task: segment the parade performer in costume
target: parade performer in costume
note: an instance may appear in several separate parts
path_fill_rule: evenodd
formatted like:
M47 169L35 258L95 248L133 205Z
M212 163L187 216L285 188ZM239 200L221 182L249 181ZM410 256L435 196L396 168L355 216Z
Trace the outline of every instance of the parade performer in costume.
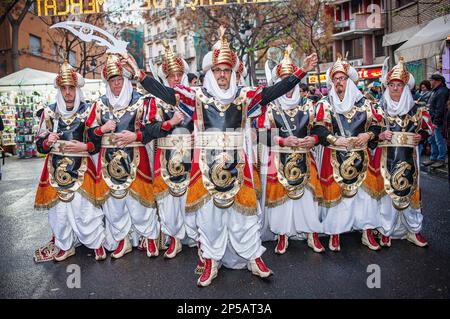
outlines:
M142 84L149 92L184 111L187 116L192 116L196 127L194 159L191 172L191 177L187 196L186 211L195 213L200 236L201 247L205 261L205 268L197 283L201 286L208 286L218 273L217 264L223 256L229 241L238 254L248 261L248 267L252 273L261 277L268 277L272 273L262 261L261 256L265 249L261 244L257 212L257 195L255 189L259 187L253 183L243 144L243 131L248 117L260 115L261 107L289 91L300 81L316 62L316 55L306 58L304 69L297 70L294 74L272 87L240 88L236 84L236 74L233 70L237 62L236 54L231 50L224 34L225 30L221 28L220 39L203 59L203 68L206 73L203 87L198 89L179 86L172 88L163 86L140 71L135 62L130 56L125 55L128 62L132 65Z
M47 246L37 250L35 254L35 261L41 261L52 260L61 261L75 254L75 240L89 248L95 250L95 260L103 260L107 257L103 246L105 239L105 233L102 210L96 206L95 195L95 168L94 164L89 156L89 152L94 152L95 148L93 144L87 141L87 130L94 120L90 115L90 106L84 102L81 89L84 84L84 80L65 60L55 80L55 88L57 88L56 103L45 108L41 118L40 127L36 142L37 148L40 153L47 154L35 200L35 208L48 210L49 223L53 233L53 238Z
M307 234L307 244L316 252L321 252L325 250L318 238L318 234L324 232L320 219L320 210L318 201L322 199L322 190L311 149L319 142L318 136L309 134L314 124L315 110L312 101L304 102L301 97L298 84L294 89L272 102L267 112L258 119L259 127L267 129L273 145L270 150L266 190L265 208L271 231L277 235L278 242L275 249L275 253L282 254L286 252L289 237ZM288 45L283 59L273 70L272 80L276 83L289 76L299 69L292 61L291 56L292 48Z
M198 236L196 228L194 214L185 214L186 191L189 183L193 150L193 138L194 124L192 120L184 120L184 115L173 106L158 98L152 98L150 102L149 117L150 124L145 127L143 143L145 144L150 140L158 137L158 129L165 131L164 137L158 138L154 163L154 192L158 205L162 233L170 238L169 246L164 255L167 258L174 258L182 249L181 241L187 236L195 242ZM165 85L173 88L177 85L187 85L187 75L189 68L186 62L181 58L175 56L170 47L166 44L163 62L159 68L159 76ZM172 118L179 123L174 127L168 126Z
M319 101L316 110L316 124L313 130L313 134L317 134L324 148L322 158L320 176L323 192L323 201L322 220L325 233L330 235L329 248L333 251L340 251L340 234L354 230L363 230L362 243L373 250L379 250L380 248L374 237L373 230L380 226L380 220L375 193L379 192L377 180L368 170L369 164L372 160L367 147L375 148L377 136L380 130L379 122L381 118L380 114L376 112L376 106L370 101L365 99L354 83L359 79L356 70L340 57L327 72L327 78L332 81L331 90L329 96Z
M427 242L420 232L422 227L423 217L421 210L420 190L418 181L420 174L417 155L417 146L424 135L431 135L433 128L430 116L426 108L416 104L410 91L414 86L414 78L407 70L401 57L398 64L387 74L386 81L387 88L384 94L384 113L383 117L385 130L379 135L381 156L380 161L380 167L386 194L380 199L381 225L378 229L382 235L380 245L391 247L391 238L404 238L420 247L426 246Z
M149 103L149 99L141 95L134 90L129 78L131 74L121 65L119 56L112 54L108 54L102 74L106 87L106 95L102 96L94 105L92 111L95 119L93 125L89 130L89 138L95 145L99 153L96 190L97 202L102 203L106 219L106 227L108 250L114 250L111 256L118 259L132 250L132 245L137 247L140 236L145 242L146 251L148 257L158 256L159 252L155 241L159 235L159 225L157 214L148 155L142 140L142 131L148 120L146 116ZM133 240L133 245L130 241L130 235Z

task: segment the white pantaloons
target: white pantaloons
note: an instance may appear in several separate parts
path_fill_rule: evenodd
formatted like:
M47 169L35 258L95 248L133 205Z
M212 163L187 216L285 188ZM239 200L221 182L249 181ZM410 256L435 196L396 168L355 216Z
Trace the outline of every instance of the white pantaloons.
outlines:
M414 209L410 207L400 211L393 207L390 196L386 195L379 201L381 220L381 224L378 230L385 236L389 236L395 239L404 238L408 233L412 233L416 234L420 232L422 227L423 217L420 209Z
M186 198L186 194L179 197L175 197L169 194L168 195L158 200L158 207L161 225L161 230L165 235L169 236L174 237L180 240L184 239L186 234L184 222L184 210Z
M261 244L260 231L260 227L257 215L250 216L244 215L238 212L232 207L225 209L216 208L212 200L211 200L196 212L196 218L199 234L199 239L204 258L219 260L223 258L228 244L230 244L238 255L248 261L258 258L264 253L265 249Z
M271 231L277 234L290 236L294 236L301 233L323 233L323 226L320 220L320 209L318 203L314 199L312 192L308 189L305 189L303 196L299 199L295 200L290 199L278 206L266 208Z
M103 206L106 219L106 229L108 241L108 250L114 250L117 246L119 241L123 239L133 230L136 234L145 238L158 239L160 226L158 221L156 208L145 207L138 201L128 194L124 199L118 199L113 197L109 197Z
M56 205L48 210L48 217L50 226L55 237L55 245L59 248L66 251L73 247L76 239L90 249L96 249L103 245L105 240L105 230L103 222L104 213L100 208L96 208L90 201L77 192L71 202L60 202Z
M196 245L199 240L199 236L198 229L196 221L196 213L186 213L185 212L184 217L186 236L182 242L182 243L191 247L195 247Z
M335 206L329 208L323 207L321 209L323 228L324 233L331 235L332 234L339 234L355 230L360 230L375 229L381 226L379 209L377 200L372 197L360 187L356 195L350 198L344 198Z

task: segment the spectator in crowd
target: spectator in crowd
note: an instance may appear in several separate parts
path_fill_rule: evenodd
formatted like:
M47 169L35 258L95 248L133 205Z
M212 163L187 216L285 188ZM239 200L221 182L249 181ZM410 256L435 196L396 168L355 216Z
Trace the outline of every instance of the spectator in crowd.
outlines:
M304 83L302 83L299 85L300 91L300 96L303 97L307 97L309 92L308 87L308 85Z
M445 118L444 127L444 137L446 140L447 147L447 151L450 150L450 98L447 102L447 106ZM448 165L448 176L449 188L450 186L450 165Z
M198 80L198 76L196 74L192 73L188 73L187 75L190 88L191 87L197 86L199 85Z
M0 136L1 138L4 128L4 126L2 118L0 116ZM0 138L0 142L1 144L1 140Z
M202 86L203 84L204 79L205 75L206 74L202 73L199 75L199 81L198 86Z
M4 126L2 118L0 116L0 156L0 160L3 160L4 152L3 154L2 143L2 137L4 129ZM2 167L1 169L2 164L0 161L0 181L2 178Z
M316 89L314 86L310 86L309 89L309 93L308 98L312 100L315 104L319 99L320 101L321 96L317 94Z
M416 93L416 94L415 98L417 103L425 106L428 104L431 93L431 85L430 81L426 80L425 80L421 82L419 86L419 90Z
M432 91L429 101L429 112L431 116L432 122L435 126L434 134L428 139L431 146L431 152L430 159L422 164L434 168L438 168L445 165L446 151L446 146L443 134L445 115L450 92L445 83L445 79L442 75L435 73L430 78L430 80Z

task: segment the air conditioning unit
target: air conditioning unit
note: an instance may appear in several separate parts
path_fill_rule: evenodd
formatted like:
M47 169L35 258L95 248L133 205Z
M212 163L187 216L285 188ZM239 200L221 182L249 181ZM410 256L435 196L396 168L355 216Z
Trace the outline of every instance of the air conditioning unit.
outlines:
M363 66L363 59L358 59L354 60L352 60L351 59L350 64L355 67L359 66Z

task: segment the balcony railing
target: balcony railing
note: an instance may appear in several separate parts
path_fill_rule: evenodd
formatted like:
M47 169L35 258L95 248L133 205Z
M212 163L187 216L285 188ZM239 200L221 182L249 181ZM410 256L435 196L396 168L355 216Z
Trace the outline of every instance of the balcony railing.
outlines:
M339 38L347 36L356 33L368 33L384 28L385 19L385 15L382 11L381 13L359 13L355 14L355 18L350 20L342 21L335 22L335 31L333 35L334 38Z

